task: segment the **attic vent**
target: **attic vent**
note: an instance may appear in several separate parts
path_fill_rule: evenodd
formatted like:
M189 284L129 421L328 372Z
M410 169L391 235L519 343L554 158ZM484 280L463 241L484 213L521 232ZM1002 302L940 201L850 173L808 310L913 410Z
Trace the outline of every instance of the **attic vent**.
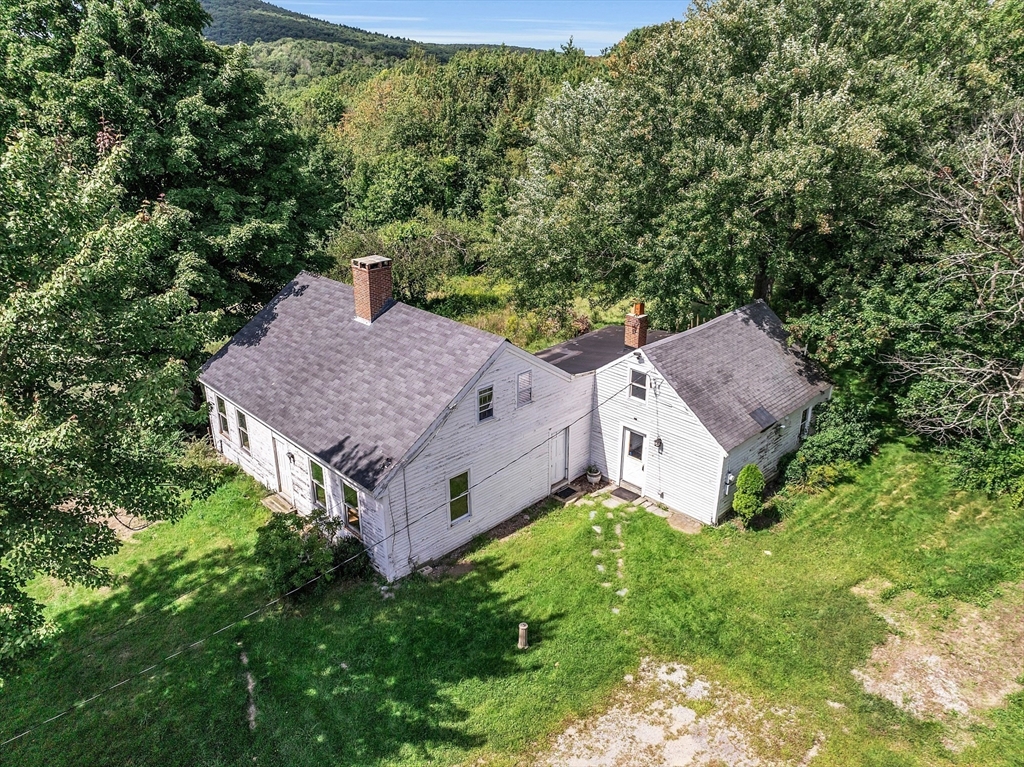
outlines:
M762 431L774 425L777 421L764 407L759 407L749 413L750 417L761 427Z

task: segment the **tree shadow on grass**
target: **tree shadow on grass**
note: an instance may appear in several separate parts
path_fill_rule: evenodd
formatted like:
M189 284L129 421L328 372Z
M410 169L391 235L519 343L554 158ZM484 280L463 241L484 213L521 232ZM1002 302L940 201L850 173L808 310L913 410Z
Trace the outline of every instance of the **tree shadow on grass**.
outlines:
M34 658L0 695L0 742L106 689L101 696L1 750L0 763L25 765L184 764L331 764L458 762L488 741L485 719L475 716L473 705L496 706L494 689L515 688L517 677L535 670L529 654L516 650L517 624L531 617L517 600L501 594L496 584L509 571L497 558L477 557L475 569L463 577L436 582L416 577L396 585L394 598L384 598L376 583L337 584L320 597L279 604L242 622L232 624L270 600L243 552L221 549L187 561L181 551L166 553L137 567L107 599L66 611L60 619L65 631L51 650ZM256 730L248 729L246 670L255 677ZM544 635L535 630L534 643L557 630L558 617L546 617ZM141 610L150 612L112 634ZM173 597L198 586L193 594L175 601ZM241 652L246 652L249 666L241 665Z
M516 678L537 670L534 659L517 649L518 623L531 618L519 601L499 594L494 585L510 570L495 558L477 557L474 569L460 578L437 581L416 577L398 585L393 599L384 597L374 587L340 588L328 594L320 605L299 615L270 618L250 630L252 663L257 674L257 704L266 727L257 756L281 763L302 764L333 763L351 765L390 763L463 762L468 752L488 744L487 722L467 704L468 700L485 709L498 705L496 690L516 687ZM560 616L546 617L542 632L536 624L531 642L537 644L556 631ZM307 730L289 731L299 710Z

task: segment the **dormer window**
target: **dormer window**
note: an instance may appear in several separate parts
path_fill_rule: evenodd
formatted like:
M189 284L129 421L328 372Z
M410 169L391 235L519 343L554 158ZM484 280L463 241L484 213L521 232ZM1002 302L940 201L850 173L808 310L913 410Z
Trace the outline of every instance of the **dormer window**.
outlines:
M643 371L632 369L630 372L630 384L629 389L630 393L630 397L645 401L647 392L647 374Z
M484 421L493 418L494 414L493 399L494 399L493 386L489 386L478 390L478 421Z

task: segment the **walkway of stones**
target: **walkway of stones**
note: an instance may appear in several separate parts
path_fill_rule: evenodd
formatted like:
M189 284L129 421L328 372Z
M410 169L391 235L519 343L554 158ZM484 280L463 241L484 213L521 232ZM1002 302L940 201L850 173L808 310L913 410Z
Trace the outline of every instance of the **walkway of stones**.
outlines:
M629 514L636 511L636 507L620 499L599 492L575 501L577 506L590 507L589 515L599 548L594 548L591 553L597 561L595 565L598 576L602 578L601 587L615 590L618 601L611 608L612 613L620 615L622 603L628 592L625 582L625 577L623 553L625 548L622 532L622 526Z

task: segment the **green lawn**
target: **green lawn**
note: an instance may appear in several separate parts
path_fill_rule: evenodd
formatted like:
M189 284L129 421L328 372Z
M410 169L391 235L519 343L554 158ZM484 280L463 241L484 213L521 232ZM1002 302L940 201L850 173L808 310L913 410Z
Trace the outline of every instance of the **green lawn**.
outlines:
M399 584L394 599L383 599L377 584L338 584L313 601L263 612L1 750L0 764L321 765L516 764L574 717L594 711L645 654L683 662L763 706L785 706L798 712L808 740L821 731L826 739L815 765L1019 764L1024 734L1024 696L1019 694L972 733L977 746L955 755L943 750L939 725L920 723L861 691L851 673L887 635L885 625L849 587L875 575L933 598L986 603L1004 582L1024 580L1024 513L1007 504L952 490L933 459L899 442L887 446L854 482L800 502L788 520L766 531L741 533L728 525L690 537L674 531L660 518L639 510L623 517L626 597L602 587L591 549L611 547L610 520L596 537L586 507L554 508L511 539L482 544L471 556L476 568L465 577L434 582L416 577ZM16 733L248 613L267 598L248 562L256 528L266 516L253 484L235 479L176 525L160 525L141 533L108 563L122 581L111 591L98 592L41 582L33 585L64 632L51 653L38 658L0 693L0 740ZM242 650L256 681L257 728L248 730ZM517 623L530 622L533 647L524 654L515 649ZM136 614L143 616L121 632L95 641ZM195 588L195 594L172 603L174 596Z

